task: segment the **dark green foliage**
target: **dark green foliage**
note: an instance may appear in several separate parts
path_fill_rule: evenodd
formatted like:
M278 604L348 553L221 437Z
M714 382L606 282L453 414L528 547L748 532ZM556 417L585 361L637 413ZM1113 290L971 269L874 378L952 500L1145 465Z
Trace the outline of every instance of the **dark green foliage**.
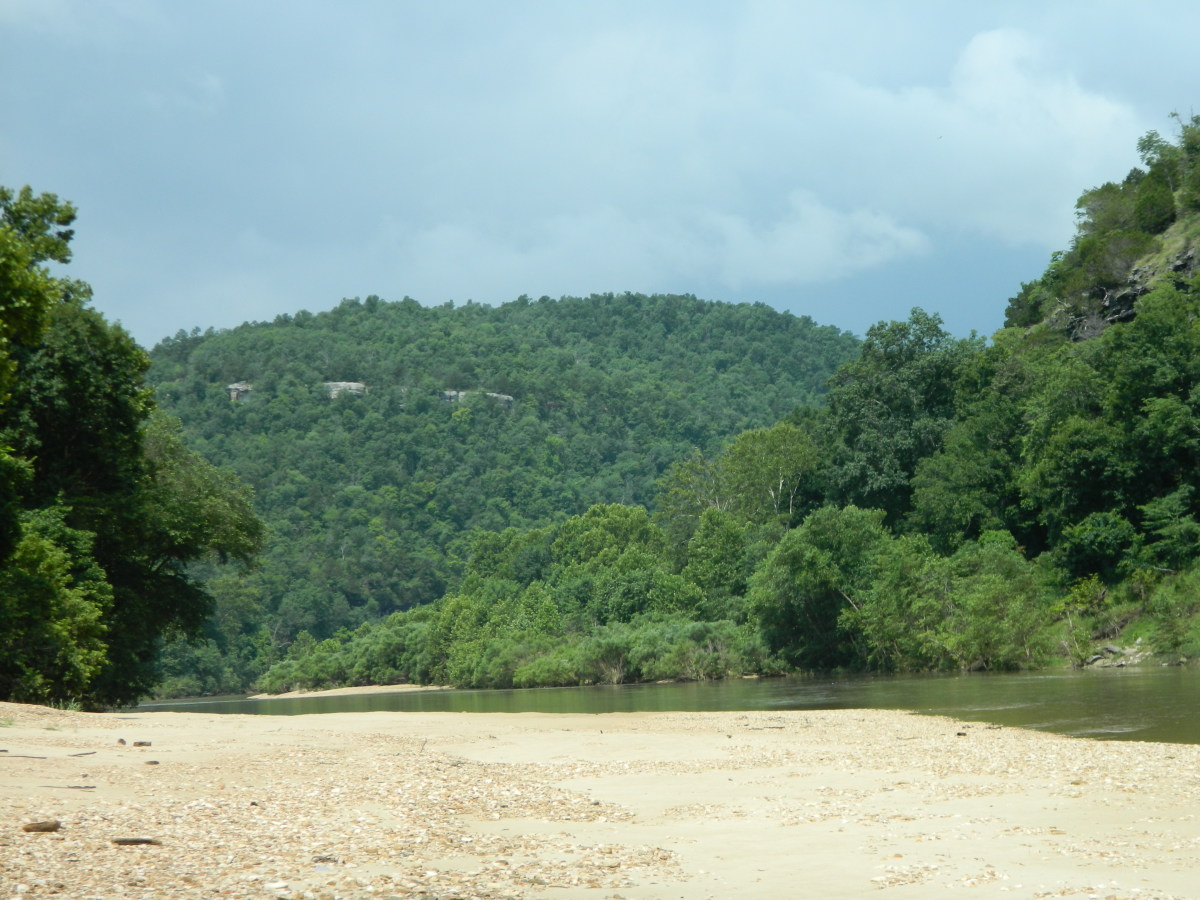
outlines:
M725 306L685 297L628 295L429 308L373 298L218 333L181 333L153 350L157 399L185 424L156 416L141 380L146 360L128 338L86 309L84 287L48 278L40 263L63 256L71 211L51 200L5 194L8 284L20 283L32 305L8 304L3 362L6 453L0 454L0 558L5 557L0 682L12 697L133 697L157 677L161 635L179 632L161 659L169 693L410 681L491 688L602 683L845 667L882 670L1004 669L1043 664L1056 645L1074 664L1129 626L1172 655L1200 652L1194 597L1200 506L1200 280L1188 268L1200 203L1200 122L1192 119L1173 142L1148 134L1139 145L1144 167L1083 194L1074 242L1015 297L993 342L949 336L937 316L915 309L907 320L873 326L856 357L851 337L760 306ZM243 560L259 536L246 492L183 446L185 441L250 481L270 533L262 567L239 578L215 567L220 556ZM365 382L368 390L331 393L325 382Z
M55 306L74 293L83 293L80 286L52 276L44 263L49 262L67 263L70 259L69 242L73 232L65 227L74 221L75 209L51 194L34 195L28 186L17 192L0 186L0 412L7 406L15 380L17 364L14 354L40 340L48 317ZM11 455L11 449L0 441L0 565L13 552L19 539L20 491L28 482L30 473L24 460Z
M94 682L107 661L108 620L114 593L92 555L94 534L71 528L65 522L66 509L57 506L24 514L22 539L6 565L0 571L0 691L0 697L23 703L88 698Z
M865 510L850 506L843 508L828 507L814 512L796 529L788 533L753 575L749 596L750 607L761 625L768 646L792 665L808 669L861 666L865 660L855 629L845 627L843 612L857 607L860 595L869 588L875 558L889 539L882 510Z
M1178 245L1194 226L1178 199L1193 169L1194 122L1178 144L1149 138L1142 147L1147 168L1083 194L1076 241L1010 303L1008 325L990 342L950 337L936 317L915 309L908 320L872 327L858 356L835 371L824 408L798 406L774 426L753 428L729 439L664 450L656 461L671 463L659 480L653 517L639 506L605 503L566 521L530 529L509 517L505 530L443 545L467 558L462 583L433 605L428 625L391 647L395 658L420 658L422 666L376 667L392 676L479 686L523 686L718 676L732 672L838 668L893 670L1007 669L1040 665L1059 647L1075 665L1088 658L1093 640L1108 640L1139 618L1147 636L1172 654L1197 652L1196 604L1188 600L1200 536L1200 318L1195 279L1161 279L1109 328L1105 299L1128 284L1130 267L1169 238ZM365 657L379 629L368 626L350 638L319 644L272 669L267 682L284 685L312 669L332 671L330 659ZM616 457L626 495L645 502L629 485L637 455ZM477 412L458 409L456 437L466 439ZM668 433L673 413L650 406L657 434Z
M225 616L212 639L237 659L259 647L265 670L302 629L320 640L396 612L428 604L457 587L467 553L494 558L494 575L523 583L545 577L549 548L540 529L601 504L653 504L658 480L670 465L692 453L715 454L726 440L751 428L741 445L759 444L754 431L819 398L829 374L852 354L857 342L848 335L759 305L729 306L684 297L628 295L532 301L522 299L495 309L481 306L424 308L414 302L347 301L328 313L299 315L219 333L181 333L152 351L158 402L183 420L188 442L253 485L270 536L259 567L238 590L257 611L253 617ZM596 588L588 612L604 622L644 605L643 589L686 606L701 600L639 564L631 553L616 576ZM778 486L769 470L754 496L738 494L738 501L775 519L798 501L797 485ZM369 391L330 398L325 381L363 381ZM171 649L174 668L186 672L189 652L202 664L202 650ZM225 386L242 380L253 384L250 392L232 403ZM795 456L804 449L787 440L773 440L778 452ZM495 532L493 551L471 542L481 532ZM571 575L580 591L596 573L580 570ZM448 403L442 397L449 389L468 392ZM220 619L224 592L213 585Z
M309 636L299 641L261 679L260 686L270 690L329 685L403 681L446 683L466 687L524 687L668 679L704 679L763 670L768 664L755 625L728 617L728 582L713 587L719 602L712 603L701 585L671 570L666 537L649 519L644 508L602 504L555 526L533 532L532 541L512 528L502 534L481 534L473 543L465 577L457 590L428 606L394 614L381 624L365 625L352 634L320 642ZM501 558L515 558L527 547L540 547L541 564L515 580Z
M1157 235L1164 231L1175 221L1176 211L1174 195L1166 176L1152 169L1149 176L1141 180L1138 186L1132 218L1133 226L1140 231L1153 235Z
M1187 121L1176 115L1180 127L1177 141L1171 142L1152 130L1137 143L1145 169L1133 169L1120 185L1111 181L1084 193L1077 204L1078 231L1068 252L1057 255L1039 281L1023 285L1019 294L1010 300L1005 317L1006 327L1029 327L1047 319L1051 325L1078 340L1093 337L1115 318L1128 319L1132 311L1108 306L1109 300L1129 285L1132 266L1151 259L1165 247L1178 246L1178 239L1189 234L1186 226L1200 206L1200 116ZM1172 283L1173 272L1161 268L1152 274L1157 282Z
M740 605L737 601L745 594L751 568L747 544L747 529L739 526L730 514L717 509L706 509L701 515L699 525L686 546L686 560L681 575L704 592L703 619L737 618Z
M0 698L78 703L92 706L131 702L148 693L158 680L158 654L164 633L197 634L211 609L209 597L191 575L189 565L210 554L247 561L261 533L244 488L181 445L177 424L156 413L144 376L150 361L129 336L86 305L87 285L48 276L42 261L66 262L74 210L49 194L36 197L26 188L18 194L0 191L0 457Z
M964 367L983 347L982 339L955 339L942 329L940 319L915 308L907 322L880 323L870 329L858 359L841 367L832 379L828 402L828 419L835 443L830 474L830 495L842 503L886 510L889 523L895 524L911 510L911 479L918 463L941 448L945 432L954 423L957 388Z

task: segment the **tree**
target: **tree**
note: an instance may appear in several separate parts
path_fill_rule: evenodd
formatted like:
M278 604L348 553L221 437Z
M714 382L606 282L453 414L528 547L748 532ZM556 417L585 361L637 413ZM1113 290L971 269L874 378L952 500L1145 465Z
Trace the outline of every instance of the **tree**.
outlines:
M885 512L848 506L844 508L824 507L809 515L800 526L787 534L752 576L749 595L750 609L763 630L768 646L792 665L810 670L859 665L864 661L863 649L843 618L844 610L858 608L862 594L869 586L875 556L890 538L883 524Z
M948 633L954 609L955 582L950 561L934 552L923 535L901 535L893 541L884 544L872 562L871 584L857 605L843 609L840 619L843 627L860 635L866 648L866 660L872 668L899 671L918 671L952 667L956 661L948 644Z
M681 573L683 577L704 590L710 602L708 609L715 612L732 599L745 594L748 576L746 544L744 528L739 526L729 514L715 509L704 510L695 533L687 544L687 562ZM715 615L710 618L721 618L725 616Z
M132 702L155 685L161 638L171 633L197 634L210 608L210 598L190 575L189 565L207 554L247 561L262 537L245 489L182 446L177 424L155 417L151 391L143 380L150 361L128 334L85 304L91 290L81 283L49 277L43 261L67 262L73 209L50 195L35 196L26 188L17 195L0 189L0 377L7 392L0 408L0 445L9 447L0 459L0 505L7 513L0 549L13 548L0 573L5 590L6 615L0 618L0 646L23 647L0 678L0 695L101 705ZM25 529L17 540L14 521Z
M720 462L725 489L730 498L729 508L744 521L759 524L775 522L791 525L816 506L820 498L817 479L821 457L817 445L809 433L792 424L780 423L771 427L746 431L736 437L722 454Z
M1044 660L1048 651L1045 629L1050 620L1050 606L1043 596L1042 580L1034 564L1025 559L1012 536L1003 531L984 532L979 540L963 546L952 559L955 575L955 609L948 626L947 642L959 668L997 670L1036 666Z
M112 590L91 554L94 534L68 527L62 506L25 513L21 540L7 565L0 567L0 697L23 702L44 702L67 699L78 700L88 696L93 682L107 662L107 617L112 605Z
M839 502L884 510L891 525L897 522L911 509L911 477L919 461L937 451L955 416L956 385L963 365L983 348L981 339L955 339L942 329L940 318L915 308L907 321L875 324L869 331L859 358L840 367L831 380L828 402L829 420L838 445L831 475L833 495Z
M35 195L28 186L16 193L0 186L0 380L0 405L6 400L13 367L11 356L13 346L27 345L36 341L44 328L45 318L52 306L73 289L76 294L82 293L80 286L51 276L44 264L49 261L67 264L70 258L69 244L74 232L66 227L73 223L76 210L69 204L61 203L54 194Z
M47 316L55 304L72 293L82 296L84 287L51 276L44 262L66 263L70 259L69 242L73 233L68 227L75 219L75 209L51 194L34 195L28 186L15 193L10 189L0 186L0 415L8 402L16 370L14 351L37 341L43 332ZM0 565L15 548L19 534L19 491L28 478L28 469L0 439Z

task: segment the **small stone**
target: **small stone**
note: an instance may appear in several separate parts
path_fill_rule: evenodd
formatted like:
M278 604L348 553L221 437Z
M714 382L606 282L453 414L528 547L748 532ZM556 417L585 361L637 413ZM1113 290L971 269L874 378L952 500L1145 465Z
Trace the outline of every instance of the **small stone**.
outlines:
M25 824L22 827L22 831L30 833L46 833L59 831L61 824L58 820L49 820Z

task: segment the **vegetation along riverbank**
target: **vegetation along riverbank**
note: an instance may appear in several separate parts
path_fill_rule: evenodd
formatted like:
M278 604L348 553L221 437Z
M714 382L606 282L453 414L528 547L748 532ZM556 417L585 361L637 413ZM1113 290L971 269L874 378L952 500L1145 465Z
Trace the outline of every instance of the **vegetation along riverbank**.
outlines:
M758 305L709 303L689 296L627 294L434 307L369 298L222 331L181 333L146 353L88 307L86 285L49 275L42 264L67 259L73 209L50 196L4 192L5 279L0 532L0 697L101 707L148 695L177 696L403 682L488 687L613 683L820 670L923 671L1021 668L1143 658L1170 664L1200 655L1200 119L1189 119L1168 139L1151 132L1138 143L1143 165L1080 196L1077 234L1041 275L1014 292L1003 328L989 339L949 335L937 315L915 307L907 319L874 325L863 339Z

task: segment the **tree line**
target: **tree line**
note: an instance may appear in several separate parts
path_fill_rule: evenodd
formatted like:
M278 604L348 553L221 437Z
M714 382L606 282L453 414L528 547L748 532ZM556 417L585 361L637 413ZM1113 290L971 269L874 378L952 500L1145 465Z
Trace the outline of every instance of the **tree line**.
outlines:
M1171 660L1200 654L1197 548L1200 537L1200 344L1196 247L1200 240L1200 120L1190 120L1172 141L1151 133L1138 144L1145 168L1083 194L1075 240L1009 302L1005 328L988 339L952 336L925 310L872 327L863 339L758 305L709 303L689 296L629 294L432 307L371 297L224 331L182 332L146 353L89 307L87 285L51 274L49 264L67 262L74 210L51 195L0 193L0 696L102 705L129 701L152 690L173 695L403 681L494 687L703 678L837 668L885 671L993 669L1085 662L1102 642L1142 643ZM362 386L334 393L332 381Z
M464 575L436 602L324 638L304 634L260 680L269 689L409 680L481 687L535 686L833 669L892 671L1003 669L1088 661L1098 646L1116 639L1152 648L1168 661L1200 654L1197 550L1200 545L1200 280L1194 260L1200 231L1200 120L1191 120L1173 143L1151 134L1139 144L1147 168L1082 195L1079 228L1069 251L1055 255L1045 274L1009 301L1009 324L990 339L952 337L924 310L871 328L855 356L835 369L820 404L798 406L774 425L743 431L715 451L694 448L667 468L646 504L606 503L549 526L477 533L464 552ZM1128 288L1127 306L1113 305L1114 294Z
M175 641L168 647L165 691L184 694L244 691L304 635L319 641L404 610L428 606L456 587L465 575L474 540L481 533L547 527L601 504L652 504L658 480L675 461L697 450L713 454L732 436L816 403L831 372L854 354L859 340L844 332L756 304L728 305L685 296L627 294L517 300L493 308L477 304L424 307L414 301L346 300L327 313L300 313L220 332L180 334L153 349L150 377L160 403L183 421L188 444L250 484L269 534L257 568L245 576L214 572L204 577L218 604L203 645ZM326 383L357 382L363 389L331 396ZM244 385L230 400L229 384Z

